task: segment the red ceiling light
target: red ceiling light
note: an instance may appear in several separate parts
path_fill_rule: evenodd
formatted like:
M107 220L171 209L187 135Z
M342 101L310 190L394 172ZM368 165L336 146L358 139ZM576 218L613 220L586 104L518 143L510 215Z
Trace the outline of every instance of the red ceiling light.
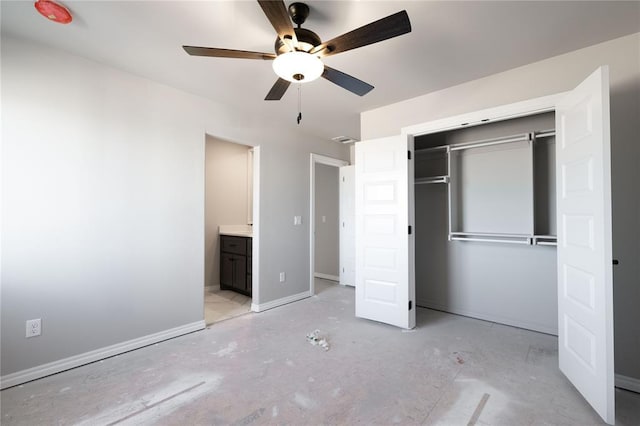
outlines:
M63 24L69 24L72 20L72 16L68 9L52 0L37 0L34 5L37 11L42 15L48 19L55 22Z

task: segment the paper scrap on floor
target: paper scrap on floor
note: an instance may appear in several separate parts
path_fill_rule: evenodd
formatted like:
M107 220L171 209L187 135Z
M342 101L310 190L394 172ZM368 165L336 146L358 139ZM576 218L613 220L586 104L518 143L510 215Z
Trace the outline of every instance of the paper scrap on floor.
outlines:
M306 335L307 339L309 343L315 346L319 346L323 348L326 352L327 351L329 350L329 345L326 337L320 335L321 331L317 329L313 332Z

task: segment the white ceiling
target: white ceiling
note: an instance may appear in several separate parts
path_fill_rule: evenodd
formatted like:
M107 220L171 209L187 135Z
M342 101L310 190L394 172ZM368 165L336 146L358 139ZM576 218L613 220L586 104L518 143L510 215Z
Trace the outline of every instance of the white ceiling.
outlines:
M242 109L249 116L258 114L281 126L286 126L327 139L340 134L359 138L359 113L368 110L632 33L640 32L640 2L518 1L307 1L312 13L304 25L326 40L403 9L407 9L412 25L411 33L373 45L325 58L326 64L374 85L375 89L364 97L359 97L323 79L302 86L303 123L297 127L297 85L292 85L281 101L263 101L276 79L270 61L190 57L180 47L185 44L267 52L273 52L275 32L255 1L63 1L75 18L69 26L49 22L36 13L32 1L2 1L1 5L2 34L38 41L165 84Z

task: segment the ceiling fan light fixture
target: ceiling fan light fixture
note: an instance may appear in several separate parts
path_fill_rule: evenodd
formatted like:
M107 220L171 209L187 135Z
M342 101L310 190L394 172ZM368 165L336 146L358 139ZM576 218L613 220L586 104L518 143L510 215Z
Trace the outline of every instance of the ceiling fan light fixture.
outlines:
M281 78L288 81L296 83L306 83L315 80L321 76L324 70L324 65L320 59L316 56L305 52L297 51L282 54L276 57L273 63L274 72Z

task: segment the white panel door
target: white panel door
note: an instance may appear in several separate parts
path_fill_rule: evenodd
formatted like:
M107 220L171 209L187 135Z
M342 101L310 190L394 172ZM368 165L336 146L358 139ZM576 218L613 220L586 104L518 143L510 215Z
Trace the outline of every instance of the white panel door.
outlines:
M355 165L340 167L339 172L340 186L339 184L340 210L340 284L343 285L355 286L355 243L356 239L355 232Z
M558 262L559 368L606 422L613 425L615 418L614 381L612 260L610 158L609 109L609 90L608 67L601 67L559 102L556 108L556 118Z
M409 144L406 137L396 136L357 143L355 148L356 216L356 316L406 328L413 328L415 324L415 308L413 304L414 287L410 249L409 222L409 212L413 210L413 193L410 189L409 181L413 182L413 175L408 156Z

